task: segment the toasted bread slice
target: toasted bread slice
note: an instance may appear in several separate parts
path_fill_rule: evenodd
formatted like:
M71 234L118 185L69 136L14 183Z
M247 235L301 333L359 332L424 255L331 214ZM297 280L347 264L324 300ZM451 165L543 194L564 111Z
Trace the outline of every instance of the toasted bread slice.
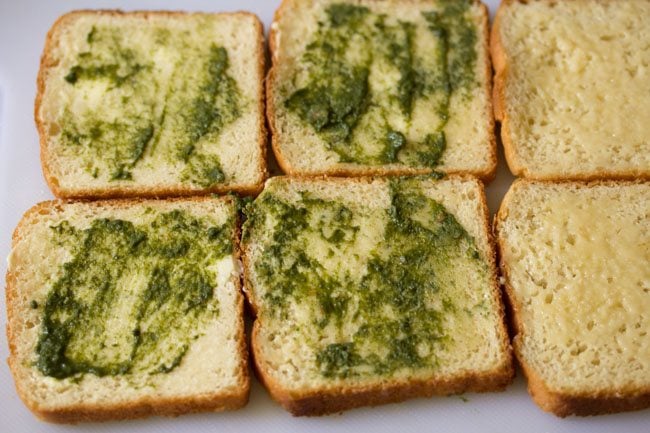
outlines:
M279 165L287 174L354 176L420 174L438 170L448 173L470 173L487 180L492 180L496 167L496 150L491 102L491 69L488 51L488 15L486 6L475 0L378 1L322 0L284 0L277 12L269 34L273 65L267 80L267 114L273 135L272 144Z
M650 118L650 98L648 94L648 84L650 73L650 3L646 0L617 1L613 0L575 0L571 1L537 0L526 1L506 0L501 3L492 29L491 50L495 70L494 105L496 119L501 122L501 134L507 161L513 174L533 179L558 180L581 180L650 178L650 125L645 119Z
M236 409L246 404L249 390L246 347L243 325L243 297L240 291L240 279L236 204L230 199L196 199L164 201L112 201L85 203L55 201L40 203L27 212L15 230L7 274L8 337L10 348L9 364L20 397L37 416L47 421L69 423L161 415L174 416L190 412Z
M266 135L263 110L263 91L264 57L262 25L255 15L247 13L221 14L166 12L86 11L71 12L58 19L49 32L41 61L35 110L35 117L40 136L42 166L47 181L54 194L63 198L191 195L231 191L246 193L259 193L266 175L265 162Z
M515 326L514 349L528 379L529 392L540 407L559 416L600 414L650 407L650 282L650 184L616 181L590 183L550 183L518 180L506 195L495 221L501 260L501 268L513 313Z
M308 179L277 177L268 180L262 194L247 208L242 240L246 292L256 316L252 333L251 349L257 374L274 399L295 415L319 415L362 406L401 401L413 397L503 389L513 378L510 351L497 284L493 249L488 229L486 201L480 181L456 178L439 181L418 178L368 179Z

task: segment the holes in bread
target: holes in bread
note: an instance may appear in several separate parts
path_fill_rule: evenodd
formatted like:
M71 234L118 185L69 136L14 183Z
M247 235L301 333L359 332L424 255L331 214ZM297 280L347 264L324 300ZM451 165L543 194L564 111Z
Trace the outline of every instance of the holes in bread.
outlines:
M547 293L544 298L544 302L547 304L551 304L553 301L554 297L553 293Z
M638 70L638 68L634 67L626 67L626 70L630 78L635 78L637 74Z
M620 35L602 35L598 38L602 41L607 42L613 41L620 38Z
M59 124L55 122L50 124L48 131L49 136L55 136L61 133L61 128Z
M573 356L577 356L581 354L587 350L587 346L583 344L577 343L576 342L576 346L572 349L571 348L570 354Z

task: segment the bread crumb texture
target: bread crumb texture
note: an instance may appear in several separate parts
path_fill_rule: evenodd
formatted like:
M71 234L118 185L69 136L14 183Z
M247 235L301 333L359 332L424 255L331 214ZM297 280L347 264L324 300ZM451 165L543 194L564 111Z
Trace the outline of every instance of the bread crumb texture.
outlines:
M130 408L140 414L155 413L158 405L170 405L170 401L184 402L185 408L167 409L174 414L192 411L192 401L247 393L245 361L241 348L243 340L238 266L234 254L236 212L233 202L211 199L191 202L143 202L136 204L48 202L37 206L27 213L16 232L8 270L8 332L11 349L10 365L20 394L30 408L42 416L56 418L57 413L80 413L93 419L92 407L96 407L95 418L102 418L101 411L122 408L122 416L127 416Z
M260 28L256 17L244 14L188 14L93 12L76 12L64 16L53 27L43 60L41 106L36 108L45 147L45 164L57 187L67 195L84 195L85 191L176 190L203 191L225 186L240 188L262 183L263 157L260 143L265 141L261 117Z
M342 171L359 174L383 167L392 172L411 168L430 171L435 167L445 170L483 173L490 172L493 164L489 64L487 53L487 20L485 11L478 3L471 1L382 2L300 1L286 0L277 13L271 36L274 69L270 76L269 93L269 114L274 136L274 146L281 164L291 172L309 174Z
M492 44L498 41L495 56L496 82L496 105L503 104L502 129L509 165L516 174L539 179L590 178L650 176L650 125L646 120L650 115L650 3L646 0L606 1L592 0L570 1L510 1L498 11Z
M478 181L449 180L437 182L429 180L304 181L287 178L274 178L268 181L264 191L247 210L248 219L242 228L249 296L257 313L253 344L257 367L267 379L285 392L300 394L323 390L369 385L386 386L395 381L454 380L472 373L485 374L509 364L499 301L495 289L496 281L491 249L485 228Z
M498 229L502 262L509 294L513 298L518 332L514 340L517 353L552 392L570 396L630 397L650 390L650 322L648 315L650 308L650 187L647 183L631 184L603 183L591 185L575 184L553 184L518 182L512 187L499 214Z

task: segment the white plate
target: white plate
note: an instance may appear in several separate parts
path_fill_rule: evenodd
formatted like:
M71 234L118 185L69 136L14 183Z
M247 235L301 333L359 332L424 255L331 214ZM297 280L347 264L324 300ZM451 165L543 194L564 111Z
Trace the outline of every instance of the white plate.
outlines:
M464 431L533 433L538 432L648 432L650 428L650 410L598 417L559 419L538 409L529 398L520 371L515 382L505 392L412 400L399 404L353 410L343 414L319 418L293 418L270 399L265 390L254 379L249 404L244 409L229 413L188 415L176 419L152 418L144 420L81 425L77 427L52 425L39 422L19 400L6 363L0 364L0 431L11 432L81 431L91 429L96 432L124 430L157 433L170 431L195 432L254 431L258 433L297 431L324 432L391 432ZM248 10L257 14L268 28L278 1L231 0L227 1L94 1L20 1L0 0L0 256L6 257L10 251L11 233L25 210L40 201L52 198L43 178L40 166L38 138L33 119L33 106L37 70L46 32L58 16L74 8L175 9L210 11ZM500 153L500 163L497 178L486 188L491 212L495 211L512 180ZM9 357L5 333L0 332L0 360ZM0 296L0 325L6 322L4 297ZM486 1L494 14L498 0ZM6 273L6 261L0 262L0 277Z

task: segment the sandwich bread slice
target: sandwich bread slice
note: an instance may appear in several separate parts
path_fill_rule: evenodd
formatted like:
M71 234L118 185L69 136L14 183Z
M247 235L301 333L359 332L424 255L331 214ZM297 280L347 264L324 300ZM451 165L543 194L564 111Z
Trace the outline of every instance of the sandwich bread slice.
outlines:
M401 401L415 397L503 389L512 379L511 355L496 278L494 252L488 228L486 203L481 183L473 178L451 178L439 181L415 178L369 179L305 179L278 176L269 180L262 194L247 208L242 241L244 257L245 290L256 316L252 333L251 349L257 374L274 399L295 415L319 415L370 405Z
M233 191L250 194L260 191L266 174L265 163L266 135L263 110L263 88L264 58L262 24L250 13L218 14L207 13L92 11L69 12L57 20L48 34L41 61L35 110L35 117L40 136L42 166L47 181L55 196L66 198L101 198L114 197L191 195Z
M284 0L276 13L269 39L273 65L267 80L267 110L275 155L281 168L288 174L349 176L423 174L436 170L448 173L469 173L490 181L496 169L496 150L491 102L491 69L488 51L488 15L486 6L475 0L376 1L322 0Z
M10 349L9 365L19 396L38 417L50 422L71 423L161 415L173 416L197 411L217 411L242 407L248 400L249 382L243 322L243 297L240 292L237 207L232 199L195 198L186 200L156 201L43 202L28 211L15 230L7 274L7 332Z
M501 135L508 164L514 175L533 179L550 180L650 179L650 122L650 95L648 88L650 77L650 2L646 0L578 0L566 1L544 0L504 0L498 10L492 30L491 50L495 71L494 100L495 117L501 124Z
M517 181L507 194L495 220L502 272L515 326L514 350L528 380L529 393L540 407L559 416L603 414L650 407L650 271L650 184L639 182L607 181L591 183L550 183L534 181Z

